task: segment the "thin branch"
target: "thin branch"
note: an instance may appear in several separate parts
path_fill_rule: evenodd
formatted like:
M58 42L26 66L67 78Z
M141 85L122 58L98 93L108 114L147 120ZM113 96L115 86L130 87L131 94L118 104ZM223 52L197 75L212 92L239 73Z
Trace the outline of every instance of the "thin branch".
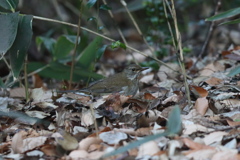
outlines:
M210 26L209 29L206 39L207 40L205 40L200 53L199 53L196 61L189 70L189 72L194 69L195 69L196 65L198 62L203 56L206 51L211 38L214 30L216 27L216 22L214 21L212 21ZM218 0L217 4L215 8L214 14L215 16L218 12L221 5L221 0Z
M79 14L78 27L77 33L75 46L74 47L74 51L72 56L72 60L70 74L69 91L70 89L71 91L72 85L73 72L74 68L75 60L77 49L78 44L78 40L80 36L81 28L80 30L81 22L81 17L82 5L82 1L79 3L81 3L80 6L81 6Z
M120 0L121 4L123 5L126 10L126 12L127 12L135 27L138 33L142 38L145 44L147 45L151 52L153 57L156 58L156 54L155 56L153 48L149 45L147 41L143 35L143 34L140 29L137 23L133 17L131 13L127 7L127 3L123 0Z
M108 10L108 12L113 21L114 24L117 30L125 45L128 45L128 43L123 34L121 30L118 26L115 20L114 21L114 16L111 10ZM132 53L130 52L129 52L133 59L136 64L137 64L137 62ZM106 6L107 4L106 0L103 0L103 2Z

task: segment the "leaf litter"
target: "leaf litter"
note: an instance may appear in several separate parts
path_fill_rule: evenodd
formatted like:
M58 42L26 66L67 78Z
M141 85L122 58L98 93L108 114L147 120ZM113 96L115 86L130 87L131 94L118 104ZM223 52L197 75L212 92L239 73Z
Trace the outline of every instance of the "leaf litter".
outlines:
M228 159L240 159L238 152L239 146L240 133L238 129L240 125L239 99L240 83L240 78L238 74L231 77L227 75L236 67L239 53L237 49L232 49L221 53L225 55L224 57L213 61L213 57L206 57L196 65L198 72L195 71L188 74L194 78L188 80L191 96L191 107L187 103L186 94L181 75L175 73L163 66L156 72L151 70L145 73L140 80L141 89L137 96L125 96L115 93L109 95L105 97L93 97L71 93L63 94L57 94L55 90L49 90L45 88L39 88L29 89L30 95L30 102L25 101L25 88L15 88L2 91L0 107L0 131L1 138L0 153L3 158L15 159L28 158L60 159L64 157L68 159L100 159L102 156L105 159L122 159L129 157L140 159L148 158L157 159ZM168 63L172 68L179 69L176 64ZM182 111L178 114L176 107ZM36 74L37 80L42 81ZM192 63L186 65L190 68Z

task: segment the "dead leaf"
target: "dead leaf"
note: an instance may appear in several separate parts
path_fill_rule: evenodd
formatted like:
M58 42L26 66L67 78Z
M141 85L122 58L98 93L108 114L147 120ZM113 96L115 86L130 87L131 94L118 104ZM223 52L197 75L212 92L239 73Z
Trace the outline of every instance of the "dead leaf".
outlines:
M206 115L205 114L209 107L208 100L207 101L206 97L201 97L203 98L199 98L196 100L194 108L202 115Z
M196 97L207 97L208 93L208 91L203 88L198 86L190 85L190 90L193 92Z

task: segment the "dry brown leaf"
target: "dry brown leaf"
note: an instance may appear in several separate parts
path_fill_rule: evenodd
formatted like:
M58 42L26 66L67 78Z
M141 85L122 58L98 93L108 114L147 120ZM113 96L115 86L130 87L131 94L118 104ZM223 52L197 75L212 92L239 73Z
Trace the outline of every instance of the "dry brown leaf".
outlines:
M234 150L229 150L225 151L220 151L213 155L214 156L210 159L213 160L240 160L240 156L237 152L237 150L233 151Z
M190 90L193 92L196 97L207 97L208 93L208 91L203 88L198 86L190 85Z
M11 146L13 150L14 153L22 153L23 151L24 144L23 139L23 137L27 135L27 132L26 132L22 130L21 131L17 133L13 136Z
M192 140L188 138L183 138L182 140L184 144L188 147L193 150L197 150L208 149L216 149L213 147L209 146L195 142Z
M156 97L149 93L144 93L144 99L148 100L152 100L156 99Z
M43 145L47 139L47 137L41 136L37 137L33 137L27 138L23 140L23 152L24 152L34 149L39 146Z
M81 150L85 150L88 151L90 146L93 144L99 144L103 141L102 140L96 137L88 137L84 139L79 142L79 148L77 149Z
M88 152L85 150L75 150L71 152L70 151L69 157L74 160L83 159L88 159Z
M215 142L221 142L221 141L223 137L224 136L229 134L227 132L223 132L219 131L218 132L214 132L209 134L210 135L206 135L203 139L205 144L208 145L209 145Z
M152 156L160 151L160 150L157 143L154 141L150 141L145 143L141 145L140 144L139 151L137 157L137 159L142 157L146 155L148 155Z
M207 101L206 97L201 97L203 98L199 98L196 100L194 108L202 115L206 115L205 114L209 107L208 100Z
M115 112L119 112L122 111L122 105L131 97L127 96L126 96L118 94L110 94L107 98L105 103L103 103L107 106L108 106L112 107Z
M217 151L213 149L204 149L200 150L194 150L183 153L186 155L187 159L188 158L196 160L204 160L211 159L212 157Z
M151 129L152 131L153 128L152 127L149 127L145 128L140 128L136 130L134 134L135 136L140 137L145 136L152 135Z
M46 89L46 87L43 82L41 78L38 74L34 74L32 77L34 88L39 88L44 87L42 88Z
M235 127L233 126L239 126L240 124L240 122L238 121L233 121L232 119L228 118L226 118L226 120L229 126Z
M224 80L214 77L210 77L212 78L207 79L205 82L212 86L218 85L222 83L223 81Z
M26 94L25 93L25 88L15 88L13 89L12 89L9 91L10 95L10 97L16 97L21 98L25 98Z
M57 154L56 150L56 146L52 144L45 144L47 145L43 145L40 150L43 152L45 153L43 154L46 154L48 156L56 156Z
M90 152L88 156L88 159L91 160L89 159L94 160L95 160L99 159L103 156L105 152L97 151L93 151L95 152Z

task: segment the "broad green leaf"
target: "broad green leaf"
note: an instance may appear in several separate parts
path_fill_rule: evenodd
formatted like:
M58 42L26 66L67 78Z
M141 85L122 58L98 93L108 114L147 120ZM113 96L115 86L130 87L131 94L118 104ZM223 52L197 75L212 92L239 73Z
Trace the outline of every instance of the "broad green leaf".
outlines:
M16 8L18 4L19 0L0 0L0 7L5 8L3 9L14 11Z
M100 37L96 37L83 51L77 58L78 64L82 67L86 69L90 69L91 64L96 60L97 56L97 54L96 54L102 41L102 38Z
M10 55L10 59L11 67L13 72L13 76L16 78L18 77L24 63L25 58L32 38L32 20L33 16L29 15L25 16L19 16L17 35L15 40L12 46L9 51Z
M44 77L57 79L60 80L69 80L71 67L66 65L64 65L58 62L51 62L51 63L47 65L39 62L30 62L28 65L28 72L32 72L37 70L40 68L45 68L39 72L38 73L39 75ZM78 82L81 80L87 82L88 78L90 77L95 80L98 80L103 78L103 76L95 73L93 72L89 72L83 69L75 67L73 74L73 80L74 82Z
M235 24L240 23L240 19L236 19L236 20L229 21L221 23L218 25L222 25L231 24Z
M88 1L86 6L89 8L93 7L97 1L98 0L90 0Z
M176 134L180 132L182 128L181 118L180 109L178 106L175 106L175 107L171 112L168 118L168 122L166 128L167 126L167 131L170 135L168 136Z
M104 10L108 11L106 10L111 10L112 8L107 5L104 4L100 6L100 9Z
M214 21L223 19L227 18L240 14L240 7L236 8L235 8L224 12L208 18L207 17L206 21Z
M102 47L97 50L96 55L96 59L99 60L101 58L105 51L107 47L107 45L103 45Z
M106 154L101 158L105 158L111 156L112 156L123 153L124 152L129 151L131 149L138 147L144 143L151 141L163 136L170 136L179 133L181 130L181 123L180 112L180 108L176 106L171 112L168 118L167 129L165 132L156 134L155 135L151 135L143 138L143 139L135 141L127 145L128 146L121 147L117 149L112 152Z
M12 45L16 37L18 25L18 15L19 13L15 12L17 13L12 13L4 15L0 15L0 38L0 54L5 54L7 51Z
M238 66L236 67L230 71L228 75L226 76L232 77L240 73L240 66Z
M56 40L52 38L42 37L43 36L40 36L36 37L36 43L38 47L39 48L40 48L42 44L43 44L46 49L51 53L53 53L54 49L54 45L56 42Z
M75 42L72 41L74 41L71 36L71 39L69 35L68 39L67 36L60 36L57 41L55 45L54 44L54 48L53 55L55 60L58 59L60 59L66 57L70 52L70 51L74 49Z

